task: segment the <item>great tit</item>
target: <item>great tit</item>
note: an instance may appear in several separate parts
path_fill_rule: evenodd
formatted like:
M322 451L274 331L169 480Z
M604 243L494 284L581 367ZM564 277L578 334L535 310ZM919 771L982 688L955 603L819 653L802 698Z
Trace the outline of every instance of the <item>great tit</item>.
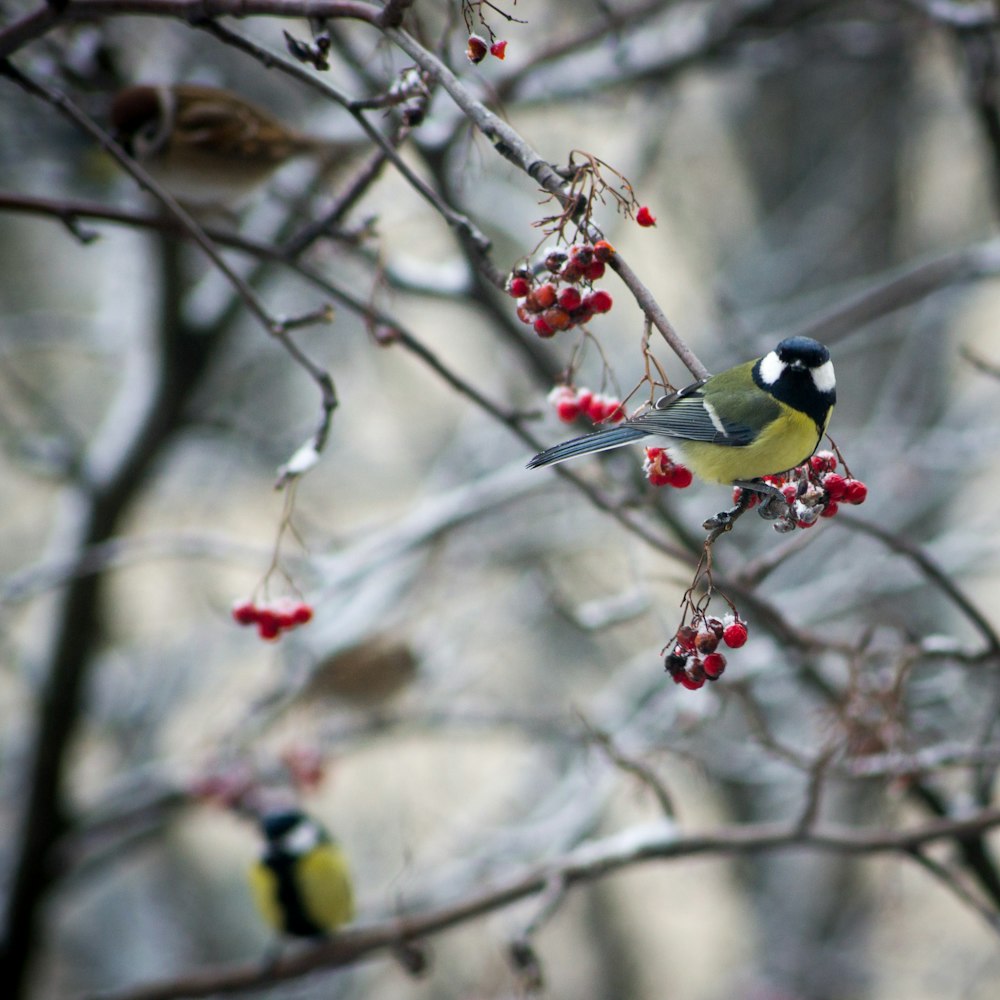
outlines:
M258 861L250 871L250 880L256 904L265 921L279 933L302 937L322 936L349 922L354 916L353 890L346 860L342 850L320 823L295 808L263 815L259 821L266 843Z
M828 349L814 339L798 336L785 339L764 356L736 366L660 398L653 409L614 426L554 446L536 455L527 466L531 468L557 463L576 456L612 449L651 435L672 439L668 448L678 460L703 479L713 482L732 483L760 492L771 492L757 481L764 476L784 472L806 461L817 449L826 430L836 399L835 373Z

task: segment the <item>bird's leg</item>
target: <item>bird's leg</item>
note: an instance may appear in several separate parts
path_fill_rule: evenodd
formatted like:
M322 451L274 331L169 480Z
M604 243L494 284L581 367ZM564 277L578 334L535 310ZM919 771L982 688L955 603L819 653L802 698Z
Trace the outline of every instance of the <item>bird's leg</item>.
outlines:
M719 513L703 522L703 527L709 531L709 535L706 541L706 545L710 545L722 534L731 530L736 520L749 509L750 504L754 491L741 483L737 483L741 488L740 498L736 505L730 509ZM760 487L768 485L760 483Z
M758 508L759 515L766 520L774 521L789 515L789 505L782 492L776 487L761 480L753 480L749 481L737 481L733 484L738 486L744 491L743 495L746 496L748 490L757 493L760 497L760 502Z

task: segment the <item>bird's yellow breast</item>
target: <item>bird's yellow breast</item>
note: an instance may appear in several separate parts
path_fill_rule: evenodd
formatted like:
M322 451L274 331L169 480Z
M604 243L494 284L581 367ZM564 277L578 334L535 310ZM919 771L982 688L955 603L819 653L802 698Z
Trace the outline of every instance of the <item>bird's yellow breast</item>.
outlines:
M779 404L781 413L749 444L744 446L729 446L697 441L671 441L671 450L676 450L684 464L696 475L708 481L728 484L738 480L751 480L791 469L808 459L818 447L822 434L811 417L784 404Z
M296 859L291 869L291 890L295 895L296 905L314 926L322 931L332 931L350 921L354 915L353 890L345 856L337 844L323 843ZM278 874L262 860L250 870L251 889L259 912L268 925L282 933L289 933L288 916L282 898L282 889Z

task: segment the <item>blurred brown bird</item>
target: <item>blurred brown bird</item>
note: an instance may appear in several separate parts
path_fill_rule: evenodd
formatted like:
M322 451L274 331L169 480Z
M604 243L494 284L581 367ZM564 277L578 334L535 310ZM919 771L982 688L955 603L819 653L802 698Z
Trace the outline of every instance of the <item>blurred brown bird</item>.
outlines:
M299 156L319 156L332 165L348 156L357 145L309 136L283 124L278 118L228 90L193 84L177 84L170 86L140 84L126 87L115 96L109 115L115 137L147 170L151 176L184 205L202 208L216 208L224 211L239 207L282 166Z

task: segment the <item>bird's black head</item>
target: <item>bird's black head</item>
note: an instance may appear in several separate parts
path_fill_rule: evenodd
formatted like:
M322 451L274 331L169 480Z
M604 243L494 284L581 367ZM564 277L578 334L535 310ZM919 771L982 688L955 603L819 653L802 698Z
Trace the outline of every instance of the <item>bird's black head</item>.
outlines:
M301 810L289 809L266 814L260 818L261 829L268 841L274 843L280 841L294 828L307 819L305 815Z
M829 350L822 344L810 338L801 336L796 336L785 339L778 344L774 352L782 363L801 369L818 369L830 360Z
M777 346L754 365L753 377L760 387L781 402L810 416L821 430L825 427L830 410L836 401L836 379L829 351L824 345L810 338L797 336L784 339Z

